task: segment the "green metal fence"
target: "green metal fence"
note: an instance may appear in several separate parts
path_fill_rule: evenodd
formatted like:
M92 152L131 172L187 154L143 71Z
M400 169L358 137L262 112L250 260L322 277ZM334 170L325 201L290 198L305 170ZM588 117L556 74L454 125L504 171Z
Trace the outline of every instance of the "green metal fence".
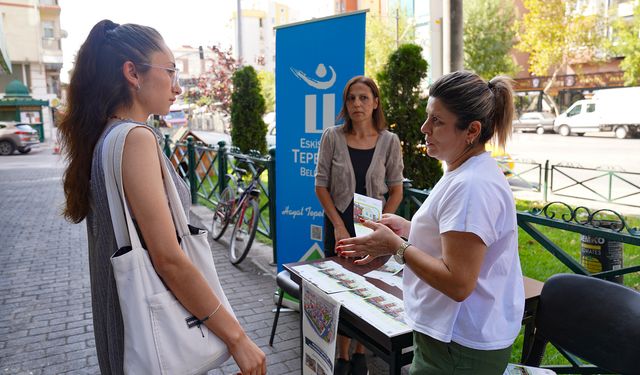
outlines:
M566 251L549 239L537 226L544 226L581 234L599 237L632 245L640 246L640 230L636 228L630 228L623 216L614 211L606 209L593 211L583 206L574 208L562 202L552 202L539 209L534 209L530 211L517 211L517 224L551 254L576 274L588 275L600 278L605 278L640 271L640 265L633 265L614 270L591 273ZM405 196L403 202L403 210L399 211L409 221L417 209L428 196L428 191L413 189L405 189ZM601 218L605 216L612 217L619 223L616 230L601 227ZM559 214L561 208L563 213Z
M563 196L572 197L596 201L602 201L636 207L640 207L640 173L612 170L614 169L602 169L586 168L578 166L566 165L559 164L551 166L551 174L550 189L553 194Z
M181 177L189 184L194 205L200 199L215 205L220 194L227 185L228 174L232 173L232 166L240 162L252 175L256 173L258 165L267 167L262 173L259 186L263 197L260 206L259 232L273 241L274 263L277 259L275 192L275 150L271 150L268 156L256 154L241 154L237 149L229 148L223 141L216 145L206 145L194 142L190 136L186 142L173 143L166 135L164 142L164 150ZM627 226L622 216L611 210L600 210L591 212L585 207L572 208L561 202L551 202L542 209L528 212L517 212L518 225L544 247L548 251L575 273L590 274L576 260L546 237L535 225L541 225L587 235L592 235L633 245L640 246L640 232ZM636 183L634 179L640 177L640 173L602 170L562 165L549 165L548 161L543 165L533 162L511 161L511 165L507 163L500 163L507 178L526 182L526 188L543 193L545 202L548 186L553 194L589 199L588 197L564 194L571 186L580 186L605 201L620 203L624 199L640 194L640 183ZM429 190L412 188L409 179L404 182L404 198L397 212L409 220L429 194ZM611 214L619 219L621 223L620 230L615 231L598 227L598 216L606 213ZM617 270L591 274L597 277L604 277L624 274L640 270L638 265ZM627 193L617 196L613 193L616 181L623 182L627 185ZM599 179L606 179L606 194L597 193L604 187L593 187L588 184ZM571 170L587 171L596 175L581 179ZM559 173L572 182L568 185L558 186ZM554 209L560 205L570 212L557 217ZM546 183L551 176L551 184ZM631 206L640 206L626 203Z
M228 147L223 140L216 145L207 145L194 141L192 137L188 137L186 142L172 142L166 134L163 149L180 176L186 181L190 189L193 204L197 204L200 199L213 205L217 204L220 195L229 182L229 175L233 175L233 166L242 167L252 176L256 174L259 166L266 167L261 173L258 186L261 192L260 207L260 213L257 231L273 241L273 262L277 261L275 230L276 226L275 213L275 150L270 150L268 157L256 153L242 154L237 149Z

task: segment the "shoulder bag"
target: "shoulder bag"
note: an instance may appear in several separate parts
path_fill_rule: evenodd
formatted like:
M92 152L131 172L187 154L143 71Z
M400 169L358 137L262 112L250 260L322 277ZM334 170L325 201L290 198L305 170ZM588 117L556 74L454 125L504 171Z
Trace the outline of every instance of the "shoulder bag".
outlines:
M124 325L124 373L129 374L201 374L219 366L230 357L226 344L182 306L155 271L147 250L143 248L125 199L122 178L122 154L126 137L130 130L140 125L125 122L112 129L105 139L102 155L109 206L118 246L118 250L111 258ZM181 248L194 265L203 275L226 309L233 314L231 307L221 287L207 238L208 233L204 230L189 226L173 180L158 145L158 152L166 192Z

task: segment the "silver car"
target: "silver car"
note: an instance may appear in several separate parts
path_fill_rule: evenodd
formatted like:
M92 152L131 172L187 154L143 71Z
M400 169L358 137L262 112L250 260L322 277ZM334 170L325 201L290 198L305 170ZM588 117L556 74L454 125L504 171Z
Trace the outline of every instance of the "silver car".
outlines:
M28 124L13 122L0 122L0 155L12 155L16 149L23 154L29 153L33 147L37 146L40 144L38 132L29 125Z
M523 131L521 132L530 131L535 132L538 134L543 134L546 132L553 132L553 126L555 117L552 113L546 112L528 112L522 114L519 118L513 121L513 131Z

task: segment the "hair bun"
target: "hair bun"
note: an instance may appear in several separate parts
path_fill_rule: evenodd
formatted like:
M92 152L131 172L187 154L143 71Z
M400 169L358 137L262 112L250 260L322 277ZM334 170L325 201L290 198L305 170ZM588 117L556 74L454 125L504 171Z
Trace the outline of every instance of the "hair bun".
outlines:
M102 26L103 36L105 37L107 36L109 32L113 30L119 26L119 24L113 22L110 20L106 19L104 20L103 20L98 23Z

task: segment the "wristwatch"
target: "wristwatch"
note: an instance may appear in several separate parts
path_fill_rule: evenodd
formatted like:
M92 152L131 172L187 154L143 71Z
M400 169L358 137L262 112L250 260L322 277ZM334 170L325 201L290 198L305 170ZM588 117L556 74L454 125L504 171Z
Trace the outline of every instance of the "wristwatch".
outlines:
M396 252L395 251L394 257L395 261L400 264L405 264L404 252L411 245L409 242L403 241L403 242Z

